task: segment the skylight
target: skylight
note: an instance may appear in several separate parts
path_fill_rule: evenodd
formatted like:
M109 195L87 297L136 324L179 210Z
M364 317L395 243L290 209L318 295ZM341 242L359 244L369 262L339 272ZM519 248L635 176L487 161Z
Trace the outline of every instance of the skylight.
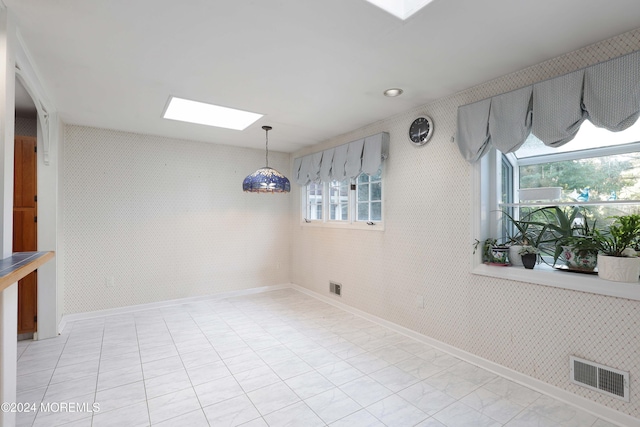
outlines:
M370 3L403 20L407 19L433 0L365 0Z
M263 116L260 114L214 105L175 97L171 97L162 118L168 119L236 130L243 130Z

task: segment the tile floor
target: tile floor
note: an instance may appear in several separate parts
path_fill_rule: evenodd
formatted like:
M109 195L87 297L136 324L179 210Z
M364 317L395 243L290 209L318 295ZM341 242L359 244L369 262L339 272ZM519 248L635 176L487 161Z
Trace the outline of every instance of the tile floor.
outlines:
M128 426L297 426L418 426L427 427L520 426L607 427L611 424L378 325L293 290L280 291L184 305L74 322L58 338L34 342L25 341L18 344L18 402L98 404L100 411L18 413L18 426Z

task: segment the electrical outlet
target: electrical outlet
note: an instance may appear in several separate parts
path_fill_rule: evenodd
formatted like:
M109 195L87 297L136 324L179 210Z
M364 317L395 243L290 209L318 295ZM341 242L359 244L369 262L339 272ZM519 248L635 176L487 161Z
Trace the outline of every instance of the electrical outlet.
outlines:
M113 288L114 286L114 277L112 276L108 276L107 278L106 276L105 284L107 288Z
M341 296L342 285L341 284L336 282L331 281L329 282L330 286L330 292L336 294L337 296Z

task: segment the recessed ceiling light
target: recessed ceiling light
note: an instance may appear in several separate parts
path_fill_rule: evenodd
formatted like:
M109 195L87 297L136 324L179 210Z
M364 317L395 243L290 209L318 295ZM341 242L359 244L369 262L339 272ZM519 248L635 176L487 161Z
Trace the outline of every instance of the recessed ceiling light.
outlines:
M365 0L370 3L403 20L407 19L433 0Z
M171 96L162 118L230 129L239 130L243 130L263 116L264 115L195 101L175 97Z
M392 88L384 91L383 94L388 97L395 97L400 96L403 92L403 90L399 88Z

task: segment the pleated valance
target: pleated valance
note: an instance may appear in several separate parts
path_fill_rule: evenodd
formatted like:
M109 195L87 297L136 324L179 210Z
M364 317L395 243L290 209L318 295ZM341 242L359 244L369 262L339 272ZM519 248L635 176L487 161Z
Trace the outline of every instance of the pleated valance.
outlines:
M633 53L503 94L459 107L457 122L457 144L464 158L472 163L481 158L492 146L505 153L516 151L532 133L547 146L558 147L565 144L574 138L584 120L589 120L595 125L615 132L624 130L634 124L640 115L640 50Z
M361 173L372 175L376 174L388 154L389 134L384 132L322 151L294 159L293 180L301 186L306 185L310 182L326 182L334 180L354 179Z

